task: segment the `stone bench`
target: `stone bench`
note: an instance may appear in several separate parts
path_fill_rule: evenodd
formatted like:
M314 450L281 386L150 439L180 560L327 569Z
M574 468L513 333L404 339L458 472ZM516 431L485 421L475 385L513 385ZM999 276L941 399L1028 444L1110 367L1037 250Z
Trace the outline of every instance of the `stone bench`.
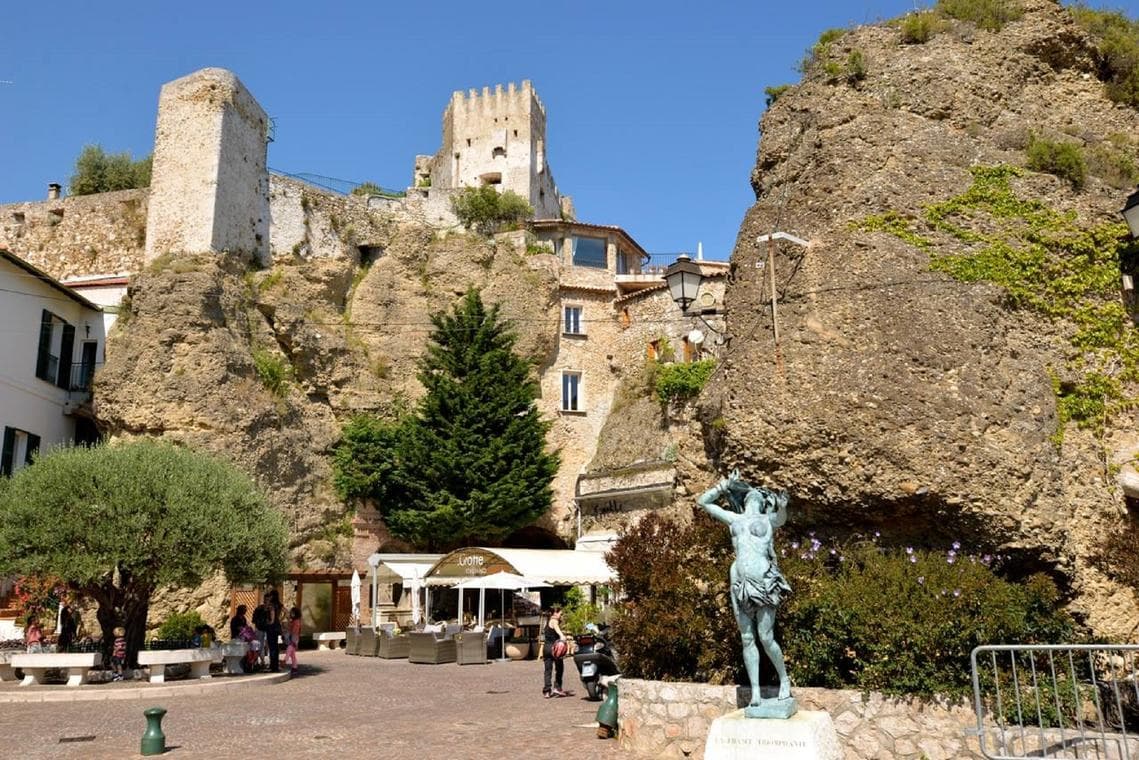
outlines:
M11 664L11 657L17 654L23 653L22 650L5 650L0 652L0 682L16 680L14 669Z
M317 632L313 634L313 640L318 643L320 649L336 650L339 646L339 642L346 640L347 636L346 632L341 631L335 632Z
M78 686L87 682L88 671L101 664L101 654L97 652L89 653L49 653L13 654L10 659L10 667L23 670L24 676L20 686L38 685L42 683L47 670L66 669L68 673L67 686Z
M244 674L241 664L249 649L249 643L239 640L231 640L225 644L220 648L224 661L224 672L227 674Z
M165 683L165 668L171 665L186 664L190 665L191 677L198 678L210 678L209 668L214 657L210 649L197 649L165 650L145 650L138 653L139 666L148 666L150 670L149 683Z

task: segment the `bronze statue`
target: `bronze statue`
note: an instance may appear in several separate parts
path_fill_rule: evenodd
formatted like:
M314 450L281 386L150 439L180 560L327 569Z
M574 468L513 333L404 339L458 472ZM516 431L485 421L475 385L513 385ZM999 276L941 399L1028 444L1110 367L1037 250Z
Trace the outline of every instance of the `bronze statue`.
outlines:
M745 711L747 717L789 717L797 710L790 696L790 686L781 649L773 636L776 610L783 596L790 592L791 588L779 570L774 547L774 532L786 522L788 499L786 492L775 492L752 486L741 478L736 469L718 484L700 496L697 503L713 517L729 526L736 555L730 573L732 607L741 633L744 661L751 688L751 701ZM759 680L759 653L757 639L774 666L780 679L777 699L762 699ZM715 503L726 496L732 510L721 508Z

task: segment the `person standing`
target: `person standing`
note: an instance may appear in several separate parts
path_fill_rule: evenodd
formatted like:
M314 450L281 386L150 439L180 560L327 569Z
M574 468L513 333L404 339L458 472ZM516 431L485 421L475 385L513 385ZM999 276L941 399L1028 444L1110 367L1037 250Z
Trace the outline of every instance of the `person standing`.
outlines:
M281 617L282 609L277 590L271 590L265 597L269 615L266 635L269 651L269 672L279 672L280 648L280 641L282 630L282 621Z
M286 662L290 667L290 673L295 676L298 672L298 664L296 652L299 642L301 631L301 612L299 608L294 606L290 611L289 618L285 635L287 643L286 654Z
M68 648L74 641L78 629L77 614L69 605L64 605L60 613L60 630L57 641L57 651L62 652L66 652Z
M554 655L554 644L565 641L565 636L560 627L562 613L560 609L554 609L551 613L544 631L544 646L543 650L544 670L544 679L543 694L546 698L569 696L562 688L564 671L564 663L562 658Z
M31 615L27 618L25 630L25 639L26 651L29 653L37 653L42 652L43 642L43 631L38 619L35 615Z
M269 597L267 594L261 603L255 609L252 616L252 622L256 632L257 648L256 646L258 665L264 667L267 653L268 631L270 613L269 608Z

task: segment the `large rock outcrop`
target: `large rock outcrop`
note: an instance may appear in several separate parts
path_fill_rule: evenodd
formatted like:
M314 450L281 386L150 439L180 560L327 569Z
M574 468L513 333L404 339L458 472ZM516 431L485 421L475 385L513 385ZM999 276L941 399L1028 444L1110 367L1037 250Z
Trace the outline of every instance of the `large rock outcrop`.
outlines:
M1133 639L1139 620L1136 592L1112 576L1104 542L1128 521L1124 495L1115 482L1116 467L1138 443L1133 413L1116 414L1101 437L1070 424L1057 445L1057 397L1052 384L1071 360L1070 325L1010 306L1000 286L962 282L930 269L934 257L967 252L967 244L923 226L924 208L969 189L974 165L1025 165L1025 147L1032 134L1075 143L1090 151L1107 145L1133 162L1139 133L1139 112L1108 101L1094 67L1094 45L1060 5L1049 0L1026 0L1024 17L996 33L954 22L923 45L901 45L895 24L852 28L822 52L828 58L778 99L761 120L762 138L752 179L758 200L743 220L733 257L734 279L727 293L730 354L705 398L707 420L718 418L720 465L741 467L755 479L790 489L797 501L799 522L841 533L877 528L898 541L946 545L953 540L1010 554L1012 569L1051 571L1073 594L1072 606L1100 635ZM1080 192L1053 175L1027 172L1010 180L1018 197L1037 199L1088 227L1116 220L1126 192L1093 175ZM806 249L780 242L776 257L779 345L775 346L761 235L781 229L811 242ZM902 234L876 231L863 220L890 212ZM905 236L928 233L931 245L916 245ZM856 50L862 72L849 71Z

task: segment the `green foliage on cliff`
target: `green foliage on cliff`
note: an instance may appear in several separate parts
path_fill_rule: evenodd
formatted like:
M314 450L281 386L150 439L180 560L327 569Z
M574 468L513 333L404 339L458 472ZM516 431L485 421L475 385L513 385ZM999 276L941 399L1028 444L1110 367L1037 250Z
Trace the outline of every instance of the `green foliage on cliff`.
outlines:
M973 647L990 642L1029 643L1071 640L1074 628L1071 618L1059 608L1058 588L1045 576L1034 576L1021 585L1000 577L994 557L970 555L958 545L948 549L884 547L869 538L844 545L827 543L809 535L797 541L781 537L777 544L779 566L794 589L778 609L777 634L794 684L806 686L847 687L921 696L966 694L971 687L970 654ZM608 558L619 575L623 599L612 621L625 675L653 679L745 683L737 624L731 610L728 579L733 553L728 529L698 509L691 525L682 525L651 514L620 540Z
M1078 3L1069 10L1076 22L1088 32L1097 44L1097 62L1100 78L1105 82L1108 96L1114 101L1139 108L1139 21L1130 19L1123 12L1092 9L1083 3Z
M464 188L453 195L451 201L452 209L461 223L468 228L485 235L490 235L509 225L520 223L534 214L534 210L526 200L512 191L507 190L500 193L492 184L476 188Z
M1003 287L1009 307L1027 309L1069 326L1066 334L1071 349L1063 367L1053 368L1059 420L1056 442L1060 442L1066 422L1072 421L1101 435L1113 416L1136 403L1135 385L1139 382L1139 336L1119 295L1120 271L1132 272L1137 252L1123 224L1082 225L1074 213L1060 213L1038 200L1020 198L1013 190L1010 181L1024 171L1013 166L973 166L973 183L963 194L926 207L920 219L910 220L893 213L864 219L856 226L868 230L881 230L925 249L936 246L931 234L940 233L967 247L963 254L933 253L930 268L966 282L987 282Z
M255 348L252 352L252 357L256 374L266 389L276 396L283 397L287 394L289 380L292 374L292 367L286 360L270 350Z
M1023 17L1023 6L1020 0L938 0L935 9L948 17L973 23L980 28L992 31L999 31L1005 24Z
M119 624L127 628L128 654L131 658L142 641L150 597L159 586L193 587L220 570L233 582L262 582L280 577L285 570L287 531L281 515L270 507L254 483L234 466L203 453L152 440L124 444L57 449L17 472L0 495L0 573L61 577L72 590L99 603L97 615L106 642L113 641L112 629Z
M342 498L373 498L393 535L428 549L444 549L485 540L499 540L547 512L552 500L551 482L559 464L558 454L546 451L545 436L550 424L542 420L534 403L539 391L529 364L514 352L515 334L500 320L498 306L485 307L477 291L470 291L451 311L432 315L434 330L417 376L427 391L414 412L393 423L359 417L347 426L334 458L334 482Z
M764 91L765 97L765 105L768 107L772 106L778 99L790 89L792 85L785 84L783 85L771 86L765 87Z
M75 171L70 180L70 194L75 195L82 195L146 187L150 184L152 156L133 161L129 152L106 154L100 145L86 145L76 160Z
M900 39L903 44L923 44L931 39L938 32L942 29L945 23L937 13L927 10L910 13L903 17L899 23Z
M1070 183L1077 192L1085 186L1087 174L1087 166L1080 145L1069 141L1053 141L1032 134L1026 149L1027 167L1034 171L1052 174Z
M657 397L663 402L690 400L701 392L714 371L716 364L714 358L691 362L678 362L657 365L654 380L654 386Z

